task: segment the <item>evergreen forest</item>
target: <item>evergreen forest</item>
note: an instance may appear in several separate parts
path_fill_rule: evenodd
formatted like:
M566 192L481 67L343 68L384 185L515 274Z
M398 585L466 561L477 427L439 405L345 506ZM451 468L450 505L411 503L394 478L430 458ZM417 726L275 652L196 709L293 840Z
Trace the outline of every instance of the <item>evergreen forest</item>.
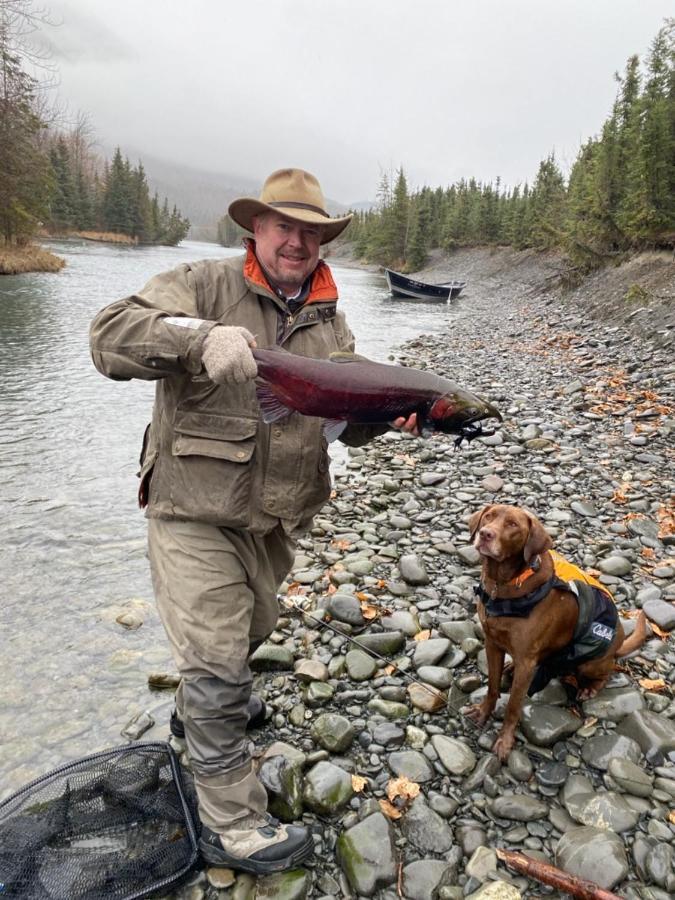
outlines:
M494 183L463 179L447 187L410 189L402 167L392 177L386 173L381 177L375 209L356 213L343 239L353 242L356 257L407 272L421 270L430 250L482 245L502 245L517 248L554 249L567 254L573 266L582 271L593 269L629 251L675 245L675 20L668 20L655 37L643 66L636 55L628 60L624 74L615 76L619 87L613 107L599 134L583 144L567 178L552 153L541 161L534 182L504 189L498 177Z
M190 223L166 198L161 202L156 194L151 197L142 163L134 167L116 150L111 162L104 160L95 152L93 135L85 117L79 115L77 123L69 127L63 125L64 114L59 115L47 101L47 86L28 71L41 71L42 60L36 58L24 37L35 23L36 15L31 12L30 4L17 0L0 0L0 247L24 246L40 231L61 235L73 232L99 232L126 235L135 241L146 243L176 244L186 236Z

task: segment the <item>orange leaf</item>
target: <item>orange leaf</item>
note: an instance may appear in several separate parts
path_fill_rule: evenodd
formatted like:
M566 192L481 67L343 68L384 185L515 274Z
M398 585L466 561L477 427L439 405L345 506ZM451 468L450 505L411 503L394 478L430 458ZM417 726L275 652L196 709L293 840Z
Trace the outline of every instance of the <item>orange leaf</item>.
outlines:
M386 799L379 799L379 805L384 815L391 819L399 819L402 817L402 813Z
M305 594L306 590L299 582L292 582L289 586L287 591L287 595L292 596L301 596Z
M361 606L361 613L364 619L369 621L373 620L377 618L382 614L380 609L374 605L363 602Z
M660 628L660 627L650 620L650 626L653 632L658 636L662 638L667 638L670 636L670 632L664 630Z
M431 630L422 630L415 634L412 640L419 641L424 641L429 639L431 635Z
M352 773L351 778L352 787L355 793L359 793L362 792L367 784L367 779L361 776L356 775Z
M326 593L330 595L331 595L337 592L337 588L335 584L331 583L330 583L326 589Z
M407 801L418 796L420 792L420 784L410 781L403 776L398 778L390 780L387 785L386 790L387 796L390 801L394 801L396 797L400 797Z
M662 679L649 679L645 678L643 679L639 679L639 683L645 690L657 692L665 690L667 686L665 681Z
M644 547L641 551L642 556L648 559L655 559L656 555L654 549L649 547Z
M671 824L675 825L675 810L674 810L669 813L668 818L671 823Z
M344 550L348 549L351 545L348 540L340 539L333 539L331 542L331 546L337 548L335 549Z

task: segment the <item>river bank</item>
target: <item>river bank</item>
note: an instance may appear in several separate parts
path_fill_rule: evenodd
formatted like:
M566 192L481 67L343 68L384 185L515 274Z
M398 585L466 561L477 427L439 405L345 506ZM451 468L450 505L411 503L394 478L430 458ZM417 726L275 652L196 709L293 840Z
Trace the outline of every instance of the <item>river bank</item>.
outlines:
M0 247L0 275L14 275L33 272L59 272L65 265L65 260L36 244L29 244L21 247Z
M470 297L475 292L492 295L496 304L500 304L502 295L517 290L524 294L541 296L565 310L583 309L594 318L615 325L622 325L641 337L650 338L661 346L675 346L675 257L672 251L644 252L585 276L570 286L569 266L559 253L530 250L519 251L505 247L479 247L459 249L449 254L438 250L432 252L424 269L412 274L424 282L439 283L453 279L466 280L468 284L463 296ZM374 264L363 264L353 256L352 245L345 243L336 247L327 260L343 266L362 267L369 271L378 271L380 267Z
M421 335L399 349L402 363L433 369L486 396L501 408L506 420L494 436L480 439L458 452L443 435L419 441L393 432L350 454L346 469L335 478L335 493L299 546L293 570L282 590L290 601L269 641L255 655L256 689L269 704L269 720L255 738L274 814L302 820L312 828L317 854L302 871L260 880L257 890L269 897L477 898L552 896L536 880L511 873L497 860L496 848L515 849L596 882L630 900L667 900L675 891L675 643L675 514L672 435L675 430L675 364L669 349L622 326L604 323L584 309L562 308L546 293L530 291L529 263L516 278L511 268L471 278L472 291L459 299L449 331L443 336ZM515 749L504 766L491 751L507 696L502 694L494 720L481 732L460 711L482 697L486 689L486 658L473 597L480 566L468 534L468 516L489 502L517 503L536 513L565 557L596 574L613 593L628 633L640 607L651 621L648 642L616 671L605 690L576 708L557 681L526 703ZM248 876L212 871L198 874L175 897L217 898L216 884L248 897L254 886ZM144 736L165 736L170 698L155 708L156 727Z

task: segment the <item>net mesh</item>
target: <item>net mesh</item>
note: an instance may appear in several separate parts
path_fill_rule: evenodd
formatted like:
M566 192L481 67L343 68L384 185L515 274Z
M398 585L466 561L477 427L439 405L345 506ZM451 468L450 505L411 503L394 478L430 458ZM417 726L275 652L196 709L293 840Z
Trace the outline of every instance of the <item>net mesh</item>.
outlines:
M0 897L40 900L124 900L145 897L178 881L191 870L197 860L196 803L192 782L182 777L180 766L169 744L159 742L136 744L99 753L53 771L25 787L0 804Z

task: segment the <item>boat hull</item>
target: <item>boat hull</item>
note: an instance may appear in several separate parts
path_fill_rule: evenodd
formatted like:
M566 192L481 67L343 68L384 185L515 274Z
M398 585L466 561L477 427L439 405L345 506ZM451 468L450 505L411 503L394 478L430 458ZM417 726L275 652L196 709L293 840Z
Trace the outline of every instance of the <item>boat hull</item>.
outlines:
M434 285L419 281L385 268L385 275L392 297L408 299L445 302L458 296L466 283L454 281L442 284Z

